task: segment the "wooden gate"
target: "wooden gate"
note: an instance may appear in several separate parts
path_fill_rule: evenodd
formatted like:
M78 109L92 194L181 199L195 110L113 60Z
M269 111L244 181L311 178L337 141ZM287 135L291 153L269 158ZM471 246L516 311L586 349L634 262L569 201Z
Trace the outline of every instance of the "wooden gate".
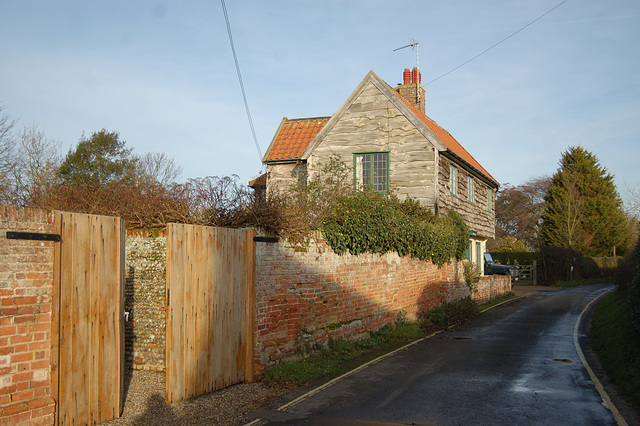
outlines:
M253 315L255 251L254 231L178 224L170 224L167 229L167 279L166 402L175 402L215 390L236 383L252 380L253 348Z
M123 402L124 346L123 304L124 296L124 223L120 218L71 213L55 212L55 222L62 241L56 245L55 254L52 323L52 392L57 403L56 424L95 424L118 418L121 414Z

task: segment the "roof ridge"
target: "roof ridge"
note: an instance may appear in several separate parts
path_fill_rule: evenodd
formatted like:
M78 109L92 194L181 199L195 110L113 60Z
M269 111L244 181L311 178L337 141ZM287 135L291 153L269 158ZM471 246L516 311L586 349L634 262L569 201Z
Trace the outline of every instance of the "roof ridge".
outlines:
M289 119L291 118L286 118L286 120L290 122L297 121L304 121L323 120L327 120L331 118L331 116L319 116L317 117L295 118Z
M423 113L397 92L393 89L393 93L405 103L418 118L426 124L447 147L451 152L465 161L479 172L497 184L498 182L464 147L450 132L438 124L435 120ZM438 135L438 131L443 131L450 140L444 140ZM432 123L437 129L431 129L428 124ZM455 144L455 146L451 147L451 143ZM460 153L455 151L459 150L463 151ZM464 154L465 154L469 157L465 158Z

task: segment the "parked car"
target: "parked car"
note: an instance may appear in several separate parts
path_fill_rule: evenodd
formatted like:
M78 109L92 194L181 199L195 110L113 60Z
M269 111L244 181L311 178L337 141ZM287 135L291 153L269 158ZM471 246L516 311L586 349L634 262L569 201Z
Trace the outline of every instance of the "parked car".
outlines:
M518 270L514 266L497 264L492 257L490 253L484 253L484 275L510 275L515 282L518 278Z

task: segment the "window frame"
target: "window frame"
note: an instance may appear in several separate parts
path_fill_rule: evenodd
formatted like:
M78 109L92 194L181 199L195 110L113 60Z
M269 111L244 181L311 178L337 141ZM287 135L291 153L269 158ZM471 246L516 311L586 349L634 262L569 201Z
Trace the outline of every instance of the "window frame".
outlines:
M475 204L474 200L475 186L475 180L473 176L472 175L468 175L468 186L467 184L468 193L467 200L469 204Z
M450 187L450 195L457 197L458 191L458 169L456 165L452 163L450 165L450 177L449 181Z
M354 187L359 190L369 189L376 192L387 193L389 192L390 184L390 166L389 151L378 151L376 152L363 152L353 153L353 171ZM384 180L385 188L382 190L375 188L375 183L373 183L375 179L375 162L374 155L384 155L385 166L384 168L385 178ZM364 178L360 181L358 174L358 157L363 157L366 156L371 156L370 160L369 179L371 183L369 188L365 188L364 183ZM364 168L363 171L364 176Z

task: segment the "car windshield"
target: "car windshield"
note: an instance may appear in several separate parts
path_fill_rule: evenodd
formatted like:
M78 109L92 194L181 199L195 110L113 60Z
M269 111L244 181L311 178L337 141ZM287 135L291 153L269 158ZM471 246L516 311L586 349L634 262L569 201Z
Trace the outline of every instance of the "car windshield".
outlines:
M492 257L490 253L484 253L484 258L486 262L493 263L493 261Z

